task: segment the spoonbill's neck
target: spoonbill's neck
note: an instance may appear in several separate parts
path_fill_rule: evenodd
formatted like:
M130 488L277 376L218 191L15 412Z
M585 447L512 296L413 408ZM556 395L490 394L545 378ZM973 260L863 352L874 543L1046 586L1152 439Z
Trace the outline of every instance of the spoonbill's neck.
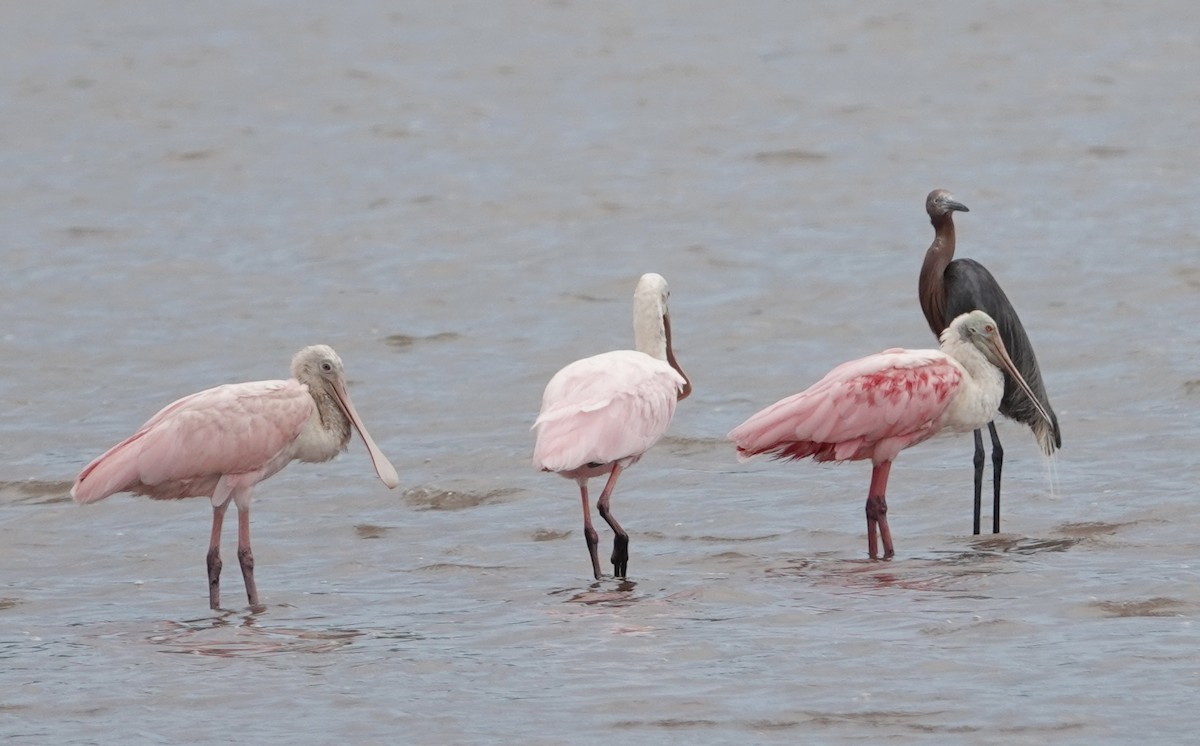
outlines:
M311 415L294 445L297 459L307 462L322 462L330 460L346 449L351 436L351 426L347 417L331 392L319 382L306 382L315 406Z
M1004 390L1004 373L990 362L979 348L948 329L940 349L963 368L964 376L957 393L946 413L945 421L951 430L961 432L976 430L996 418Z
M634 298L634 327L635 347L639 351L661 361L667 362L667 335L664 320L664 308L658 294L640 294Z

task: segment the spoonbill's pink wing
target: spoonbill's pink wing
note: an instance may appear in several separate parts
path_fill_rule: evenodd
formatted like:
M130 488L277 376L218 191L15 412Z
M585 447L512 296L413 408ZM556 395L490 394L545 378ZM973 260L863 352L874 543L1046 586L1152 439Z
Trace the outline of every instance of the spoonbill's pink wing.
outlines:
M666 363L636 351L614 351L579 360L563 368L551 379L545 390L540 414L534 425L537 436L533 459L534 467L549 471L568 471L590 463L603 464L625 458L640 456L662 438L673 416L678 395L685 383L684 378Z
M902 449L926 439L937 431L939 420L958 389L964 375L959 365L941 351L892 349L840 365L807 390L778 402L755 414L728 434L737 447L740 458L768 452L779 458L798 459L813 455L818 461L863 459L875 456L876 447L883 444L887 461Z
M161 498L177 498L210 494L219 476L256 472L270 464L276 471L290 460L289 449L314 411L314 404L306 386L294 380L225 384L182 398L162 409L133 435L114 446L83 469L70 492L81 503L94 502L115 493L129 491Z

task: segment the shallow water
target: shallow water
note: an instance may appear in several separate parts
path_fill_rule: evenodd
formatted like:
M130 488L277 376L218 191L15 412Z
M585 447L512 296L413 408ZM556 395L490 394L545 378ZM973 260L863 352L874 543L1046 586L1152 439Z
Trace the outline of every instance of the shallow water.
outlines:
M1197 493L1200 243L1193 5L1005 2L899 7L891 3L389 3L93 4L67 1L10 6L0 27L0 215L7 230L0 251L0 732L15 742L70 743L261 740L435 743L748 742L1182 742L1196 731L1199 545L1190 517ZM892 473L889 506L899 556L887 564L864 560L862 513L869 467L736 462L722 436L752 411L809 384L838 362L892 346L933 346L915 299L917 271L931 235L922 200L932 187L948 187L973 210L958 218L960 255L981 259L1001 280L1030 330L1065 437L1061 456L1047 466L1027 432L1005 423L1005 534L970 537L971 438L942 438L903 454ZM207 610L203 561L210 516L204 500L158 503L121 496L84 508L66 497L77 470L173 398L224 381L282 377L296 348L329 342L345 359L355 404L404 481L391 493L375 480L360 442L331 464L294 465L258 488L253 507L262 612L246 608L227 526L224 612ZM566 361L630 344L629 296L644 270L669 278L677 355L696 385L663 442L623 478L612 507L632 536L629 581L591 582L574 485L530 469L531 425L545 381Z

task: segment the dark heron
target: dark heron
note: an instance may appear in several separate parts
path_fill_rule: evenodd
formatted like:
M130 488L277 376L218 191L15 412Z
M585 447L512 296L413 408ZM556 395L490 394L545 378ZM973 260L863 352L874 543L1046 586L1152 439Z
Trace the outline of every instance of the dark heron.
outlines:
M990 315L998 324L1001 337L1012 360L1037 400L1033 402L1009 375L1005 376L1004 394L999 409L1001 414L1029 426L1044 454L1051 455L1061 446L1061 434L1057 418L1049 402L1032 345L1013 306L994 277L983 265L971 259L955 259L955 230L952 215L954 211L968 212L968 208L947 191L939 189L928 194L925 207L935 230L935 237L926 254L919 278L919 300L927 322L935 335L939 335L958 315L979 309ZM988 428L992 443L993 478L993 533L1000 532L1000 500L1003 451L994 422L988 422ZM974 533L979 535L984 457L982 430L975 430ZM1038 405L1049 415L1049 422L1040 415Z

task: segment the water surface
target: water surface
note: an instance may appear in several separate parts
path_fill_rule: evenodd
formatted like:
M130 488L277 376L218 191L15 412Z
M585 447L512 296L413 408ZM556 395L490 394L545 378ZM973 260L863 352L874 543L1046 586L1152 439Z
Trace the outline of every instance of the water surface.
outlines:
M1200 270L1195 11L1190 3L751 3L222 3L191 7L65 1L11 6L0 29L0 221L0 569L0 732L16 743L232 741L463 743L738 742L1182 742L1196 731L1199 543L1195 531ZM938 439L901 456L888 491L898 558L882 564L864 559L865 465L737 463L722 436L751 412L814 381L836 363L892 346L933 346L915 298L917 271L932 233L922 207L930 188L949 187L972 211L958 217L960 252L990 266L1025 319L1065 434L1062 456L1047 466L1027 432L1007 422L1004 534L970 537L970 437ZM203 563L210 513L204 500L162 503L119 496L85 509L66 497L78 469L174 398L221 382L282 377L296 348L320 341L342 353L357 407L404 481L391 493L375 480L360 442L330 464L294 465L257 489L253 529L263 612L246 608L227 529L224 611L207 610ZM669 278L676 352L696 386L662 444L623 477L612 507L632 536L629 580L591 582L574 485L530 469L531 425L545 381L571 359L631 344L630 292L645 270Z

